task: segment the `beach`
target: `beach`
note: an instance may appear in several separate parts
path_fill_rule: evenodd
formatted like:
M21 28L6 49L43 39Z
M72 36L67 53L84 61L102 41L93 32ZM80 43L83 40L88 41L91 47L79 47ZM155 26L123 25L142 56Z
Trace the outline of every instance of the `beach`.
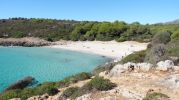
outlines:
M141 43L133 41L118 42L114 41L104 41L106 42L102 41L75 41L77 42L71 41L59 41L54 43L57 45L46 46L52 48L57 48L71 50L83 52L90 53L98 54L104 56L119 60L124 57L134 52L144 50L147 48L148 43Z

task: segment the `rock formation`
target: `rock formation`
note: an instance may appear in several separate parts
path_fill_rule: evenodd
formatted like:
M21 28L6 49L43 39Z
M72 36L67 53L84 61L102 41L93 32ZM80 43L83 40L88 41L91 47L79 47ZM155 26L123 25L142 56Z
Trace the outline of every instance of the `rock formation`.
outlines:
M16 82L12 84L7 88L4 90L7 91L17 89L22 89L35 83L35 78L34 78L30 76L24 78L23 79Z

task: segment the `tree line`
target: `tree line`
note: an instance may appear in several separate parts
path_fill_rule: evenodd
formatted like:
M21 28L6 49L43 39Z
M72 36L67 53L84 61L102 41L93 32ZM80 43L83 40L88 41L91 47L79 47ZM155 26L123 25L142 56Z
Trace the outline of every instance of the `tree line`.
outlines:
M7 38L11 37L15 38L28 37L37 37L45 39L49 41L57 41L61 39L66 40L71 40L76 41L80 40L83 41L87 40L91 41L95 40L106 41L113 40L120 41L133 40L138 41L142 41L146 42L151 40L153 36L157 33L164 32L168 32L170 33L172 38L178 38L179 36L179 25L175 24L156 24L148 25L150 24L143 25L138 22L136 22L129 24L125 22L121 21L109 22L86 21L63 20L49 19L41 19L29 18L31 19L23 18L11 18L9 19L1 19L0 22L0 37L3 38Z

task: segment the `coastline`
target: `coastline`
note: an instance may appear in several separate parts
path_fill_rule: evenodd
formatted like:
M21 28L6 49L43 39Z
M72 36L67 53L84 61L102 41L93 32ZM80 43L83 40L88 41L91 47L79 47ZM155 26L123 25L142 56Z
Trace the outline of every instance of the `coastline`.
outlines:
M0 46L7 46L12 47L16 46L29 47L41 47L65 49L67 50L76 51L80 52L97 54L102 56L111 58L116 60L120 60L124 57L134 52L144 50L147 48L148 43L141 43L134 41L116 42L115 40L111 41L68 41L62 40L55 42L50 42L43 39L32 37L27 37L23 38L10 38L4 39L6 38L0 38Z
M0 46L17 46L32 47L36 47L43 46L52 45L52 43L47 41L43 39L32 37L26 37L22 38L0 38Z
M81 52L88 53L98 54L99 55L111 58L118 61L122 59L124 57L134 52L144 50L147 48L148 43L141 43L133 41L118 42L114 41L83 41L58 41L54 43L55 45L46 46L44 47L51 48L64 49L69 50Z

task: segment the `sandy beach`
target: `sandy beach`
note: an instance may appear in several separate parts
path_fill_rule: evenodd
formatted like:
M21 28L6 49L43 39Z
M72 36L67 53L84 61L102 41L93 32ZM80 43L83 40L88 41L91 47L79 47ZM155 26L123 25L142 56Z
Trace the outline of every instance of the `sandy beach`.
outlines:
M54 44L58 44L57 45L47 46L51 48L58 48L71 50L83 52L90 53L98 54L103 56L110 57L114 59L116 59L120 60L121 58L134 52L137 51L145 50L147 48L147 44L149 43L141 43L133 41L120 42L112 41L102 42L104 41L78 41L74 42L70 41L59 41Z

